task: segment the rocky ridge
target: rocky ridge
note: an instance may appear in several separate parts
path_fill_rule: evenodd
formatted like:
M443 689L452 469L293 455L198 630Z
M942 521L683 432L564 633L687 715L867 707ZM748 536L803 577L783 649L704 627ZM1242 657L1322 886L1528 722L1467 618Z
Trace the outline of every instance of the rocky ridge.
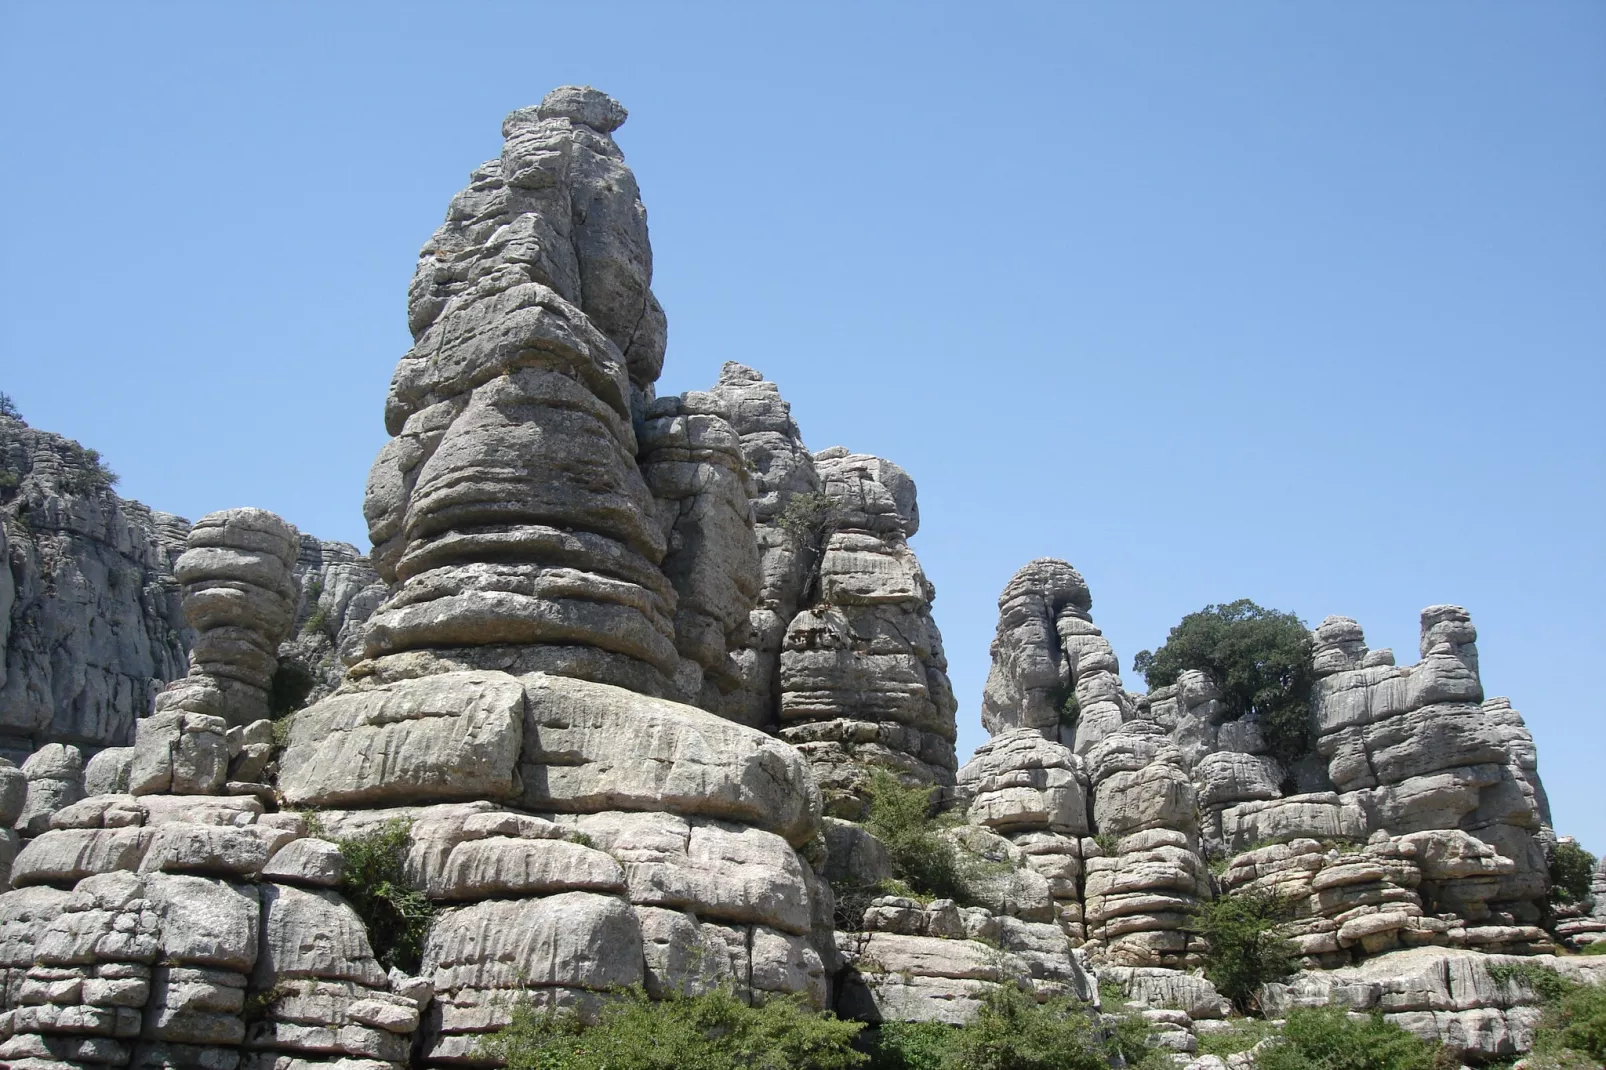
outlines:
M1508 701L1483 697L1471 618L1453 605L1423 611L1421 661L1400 668L1347 618L1327 618L1313 633L1319 677L1308 754L1277 760L1251 720L1229 720L1208 678L1196 672L1148 695L1126 691L1082 575L1063 560L1031 561L1005 586L981 715L991 738L960 768L954 752L956 710L929 583L909 544L921 523L914 480L893 462L837 447L810 453L776 385L732 362L709 390L657 397L668 325L654 294L645 209L613 135L626 111L596 89L564 86L505 120L501 156L476 169L421 254L407 298L413 346L399 361L383 411L390 438L373 465L364 502L374 553L312 538L265 510L231 508L190 523L117 498L92 452L0 416L0 529L12 568L0 581L6 676L0 678L0 740L22 763L0 763L0 1065L383 1070L483 1064L476 1047L521 998L590 1015L609 991L638 984L653 996L725 985L752 1002L785 993L863 1020L963 1021L1000 984L1099 1003L1098 981L1118 984L1182 1061L1231 1009L1205 978L1192 916L1205 899L1251 888L1292 899L1303 972L1264 993L1270 1009L1331 1002L1380 1011L1471 1061L1505 1057L1531 1044L1537 994L1489 967L1524 960L1603 982L1606 965L1552 954L1606 936L1606 868L1596 874L1596 899L1559 920L1547 907L1552 831L1531 737ZM904 895L889 850L863 822L875 770L933 792L949 841L972 868L964 902ZM431 919L412 958L365 920L343 847L389 835Z

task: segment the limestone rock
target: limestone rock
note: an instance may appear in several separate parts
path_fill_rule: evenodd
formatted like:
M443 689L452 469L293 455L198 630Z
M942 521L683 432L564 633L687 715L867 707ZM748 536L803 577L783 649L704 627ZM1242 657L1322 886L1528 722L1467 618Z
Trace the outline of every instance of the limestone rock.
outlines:
M639 463L646 483L659 504L668 549L662 568L676 590L675 640L683 665L680 691L689 701L718 712L722 704L719 696L739 688L742 670L731 657L744 644L761 586L759 549L753 530L750 500L755 490L737 432L730 424L718 399L711 394L691 392L654 401L647 409L639 434Z
M127 743L159 686L185 672L189 638L171 565L183 548L188 522L117 496L96 453L60 436L32 428L18 418L0 415L0 552L8 567L0 568L0 753L18 762L44 744L54 742L93 748Z
M538 674L526 678L524 744L520 770L525 808L540 811L657 810L743 822L778 834L793 844L803 844L817 832L820 811L819 795L806 763L795 750L753 730L692 707L643 696L605 685Z
M515 772L524 728L525 692L518 680L502 672L448 673L336 694L295 715L281 765L279 787L291 805L322 805L511 796L516 789Z
M369 620L364 643L368 658L423 648L454 649L479 668L506 668L502 646L526 655L523 671L549 668L665 695L679 666L674 641L675 592L659 568L667 546L635 457L638 446L631 422L661 369L664 317L650 291L651 257L637 186L599 113L624 114L594 89L558 94L587 104L521 109L505 120L503 154L478 169L422 252L410 291L409 320L416 344L397 366L385 412L390 440L373 466L365 505L378 575L396 588Z
M183 586L183 612L196 634L189 676L169 685L156 699L157 712L179 711L221 717L228 725L243 725L269 716L268 692L278 667L277 647L289 632L299 597L291 574L299 548L299 534L293 526L263 509L244 508L220 511L201 518L189 531L186 549L174 566L174 576Z
M1001 831L1048 830L1078 836L1088 833L1088 778L1082 758L1056 742L1050 742L1031 729L1017 729L999 734L977 749L975 756L959 771L958 781L971 796L969 820Z
M21 772L26 782L25 800L20 813L14 820L14 827L25 835L37 834L49 829L51 817L57 811L78 801L83 795L83 760L77 747L52 742L34 752L23 764ZM16 790L12 780L12 792Z

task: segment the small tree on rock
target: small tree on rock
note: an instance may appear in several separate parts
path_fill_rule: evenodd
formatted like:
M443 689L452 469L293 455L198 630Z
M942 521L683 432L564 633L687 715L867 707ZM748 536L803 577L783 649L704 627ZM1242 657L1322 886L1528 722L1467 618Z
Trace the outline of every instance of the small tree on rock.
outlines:
M1175 683L1182 672L1190 669L1205 672L1217 686L1229 717L1235 719L1252 713L1258 720L1267 743L1277 757L1286 761L1301 757L1307 748L1312 672L1312 645L1309 631L1295 614L1262 608L1248 599L1212 606L1187 616L1170 631L1166 643L1154 651L1140 651L1132 662L1151 690Z

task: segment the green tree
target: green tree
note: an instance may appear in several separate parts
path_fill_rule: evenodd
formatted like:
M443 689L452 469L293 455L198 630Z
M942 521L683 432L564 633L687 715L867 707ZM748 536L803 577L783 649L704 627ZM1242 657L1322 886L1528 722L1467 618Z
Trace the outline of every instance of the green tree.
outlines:
M1549 868L1553 886L1551 895L1554 900L1564 903L1581 902L1590 896L1592 879L1597 861L1596 857L1568 838L1557 843L1553 850Z
M1295 965L1294 950L1284 933L1284 924L1291 916L1291 906L1284 898L1254 891L1222 896L1202 904L1194 920L1194 929L1206 939L1205 972L1220 993L1246 1013L1259 1008L1259 989L1268 982L1279 980L1293 972Z
M877 768L871 771L870 804L864 824L887 848L895 875L920 894L965 901L969 896L965 863L956 844L943 834L946 823L933 814L933 798L936 788L904 786L891 772Z
M1254 714L1274 755L1289 761L1306 752L1312 680L1312 646L1308 628L1295 614L1266 609L1245 598L1225 605L1212 605L1187 616L1169 632L1166 643L1154 651L1140 651L1132 663L1151 689L1174 684L1184 670L1204 671L1216 685L1229 718Z

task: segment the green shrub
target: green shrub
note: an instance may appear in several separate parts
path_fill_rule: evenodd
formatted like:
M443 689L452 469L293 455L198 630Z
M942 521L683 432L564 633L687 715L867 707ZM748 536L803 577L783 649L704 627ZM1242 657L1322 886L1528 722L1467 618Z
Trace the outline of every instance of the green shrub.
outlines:
M1069 690L1058 706L1059 714L1059 724L1067 726L1074 726L1078 721L1081 710L1079 700L1073 690Z
M1581 1053L1601 1064L1606 1064L1606 986L1570 983L1566 992L1546 1008L1546 1013L1536 1040L1535 1049L1543 1054L1560 1049Z
M1602 940L1586 946L1579 950L1578 954L1589 956L1606 955L1606 940Z
M1223 605L1213 605L1183 618L1156 651L1140 651L1132 664L1152 689L1173 684L1184 670L1204 671L1216 684L1229 719L1255 714L1270 750L1280 758L1291 761L1305 753L1312 681L1312 645L1308 629L1294 614L1265 609L1246 599Z
M1439 1044L1426 1042L1376 1014L1360 1020L1351 1020L1342 1007L1327 1007L1289 1011L1280 1040L1256 1052L1256 1070L1442 1070L1457 1064L1447 1059Z
M1222 995L1246 1012L1257 1008L1259 987L1292 974L1295 964L1294 950L1284 935L1283 924L1291 915L1291 905L1281 897L1254 892L1223 895L1200 906L1192 927L1209 942L1205 958L1205 973Z
M4 392L0 392L0 416L8 417L12 419L20 420L23 418L12 397Z
M787 501L778 518L780 526L794 537L799 544L811 546L817 545L827 530L840 519L840 507L836 500L823 493L807 492L792 495Z
M991 992L973 1020L957 1032L953 1054L942 1070L1109 1070L1110 1051L1100 1037L1085 1005L1061 998L1041 1003L1012 986L1001 986Z
M97 450L86 448L75 442L67 441L64 450L68 462L77 464L77 470L71 471L61 483L61 489L66 493L84 496L108 489L119 482L119 476L106 466Z
M963 901L968 900L967 867L959 849L943 832L953 823L933 816L933 798L936 788L906 786L887 770L876 768L871 771L869 811L863 824L887 847L896 876L920 894Z
M1248 1050L1267 1037L1280 1035L1277 1027L1269 1021L1253 1018L1242 1018L1232 1020L1230 1030L1203 1032L1198 1035L1198 1055L1210 1054L1223 1057Z
M946 1070L954 1056L959 1028L939 1022L893 1022L884 1022L866 1038L870 1055L869 1070Z
M1564 840L1557 843L1553 850L1549 868L1552 885L1551 899L1561 903L1582 902L1589 897L1596 861L1596 857L1571 840Z
M1544 1002L1552 1002L1564 996L1571 986L1555 969L1534 963L1524 962L1497 962L1489 965L1488 972L1493 980L1501 984L1516 982L1524 985L1533 991Z
M1606 1064L1606 986L1582 983L1565 978L1553 968L1525 962L1500 962L1489 966L1490 975L1499 983L1515 981L1523 983L1541 998L1544 1013L1536 1035L1533 1049L1536 1054L1547 1057L1550 1063L1567 1064L1569 1055L1586 1057Z
M314 608L300 629L302 636L310 636L320 634L324 634L330 638L334 638L329 627L330 617L328 610L323 604L319 603Z
M427 932L435 911L430 901L419 891L410 887L403 872L410 822L402 819L391 819L362 834L337 841L345 866L339 889L364 922L376 958L384 967L396 966L408 974L417 972Z
M509 1070L845 1070L865 1065L866 1057L851 1046L863 1024L814 1013L796 999L774 999L759 1007L749 1007L727 990L654 1001L636 988L606 1002L595 1025L586 1028L572 1014L543 1012L522 1001L513 1008L511 1024L481 1042L481 1056L503 1062Z

